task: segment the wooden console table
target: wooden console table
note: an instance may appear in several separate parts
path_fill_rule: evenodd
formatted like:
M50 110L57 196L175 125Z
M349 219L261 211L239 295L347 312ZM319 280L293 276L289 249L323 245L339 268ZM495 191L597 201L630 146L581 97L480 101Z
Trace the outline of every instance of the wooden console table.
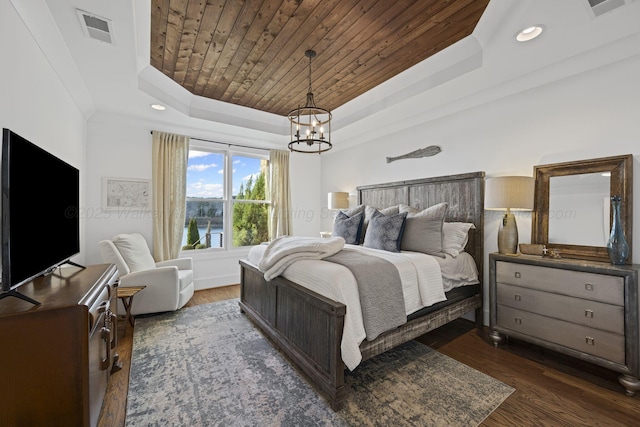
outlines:
M0 388L0 426L62 424L70 426L92 427L97 425L113 362L116 357L115 284L117 277L117 269L113 264L90 265L83 269L72 267L56 269L52 274L34 279L18 288L21 293L41 303L37 306L16 298L0 299L0 377L2 381Z

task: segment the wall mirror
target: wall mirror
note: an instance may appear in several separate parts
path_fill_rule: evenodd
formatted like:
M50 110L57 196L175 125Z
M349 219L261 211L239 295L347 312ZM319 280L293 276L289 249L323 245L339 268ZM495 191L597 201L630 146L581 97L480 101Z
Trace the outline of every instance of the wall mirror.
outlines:
M617 195L622 196L621 223L631 252L632 244L632 220L633 216L632 183L633 155L628 155L553 164L534 166L535 190L534 210L532 220L532 243L544 244L551 249L557 249L562 257L604 261L609 261L606 246L611 226L610 196ZM632 256L630 252L627 262L631 263Z

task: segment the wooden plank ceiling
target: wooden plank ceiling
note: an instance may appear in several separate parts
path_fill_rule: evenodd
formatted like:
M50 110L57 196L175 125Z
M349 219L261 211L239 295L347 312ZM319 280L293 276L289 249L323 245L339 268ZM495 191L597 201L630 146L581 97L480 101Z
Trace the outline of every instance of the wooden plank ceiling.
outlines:
M316 104L322 108L333 110L412 66L471 34L490 0L243 0L152 0L151 21L151 64L193 94L282 115L305 102L308 89L309 60L304 53L307 49L314 49L318 55L312 60L312 86Z

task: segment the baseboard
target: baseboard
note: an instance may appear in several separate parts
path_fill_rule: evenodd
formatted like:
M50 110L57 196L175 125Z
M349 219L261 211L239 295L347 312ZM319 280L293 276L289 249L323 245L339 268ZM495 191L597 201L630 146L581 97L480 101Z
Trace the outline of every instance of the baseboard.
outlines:
M236 284L240 283L240 273L236 274L222 276L218 276L203 278L198 279L194 280L195 290L209 289L218 287L227 286L232 284Z

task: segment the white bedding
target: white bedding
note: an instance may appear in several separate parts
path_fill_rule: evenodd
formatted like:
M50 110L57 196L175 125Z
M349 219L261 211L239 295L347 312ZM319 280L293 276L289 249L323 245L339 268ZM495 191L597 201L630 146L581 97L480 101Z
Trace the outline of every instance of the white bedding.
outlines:
M346 366L352 371L362 360L359 346L366 337L356 280L348 268L335 263L319 260L299 260L290 265L282 274L282 276L326 297L346 305L345 323L341 346L342 358ZM457 274L457 269L449 265L460 263L451 257L442 259L421 253L404 251L397 253L368 248L356 245L345 245L345 247L383 258L396 266L401 278L407 316L422 308L446 300L444 287L453 287L452 275ZM258 244L249 251L248 261L257 267L267 246ZM470 255L466 254L470 258L475 271L475 265Z

